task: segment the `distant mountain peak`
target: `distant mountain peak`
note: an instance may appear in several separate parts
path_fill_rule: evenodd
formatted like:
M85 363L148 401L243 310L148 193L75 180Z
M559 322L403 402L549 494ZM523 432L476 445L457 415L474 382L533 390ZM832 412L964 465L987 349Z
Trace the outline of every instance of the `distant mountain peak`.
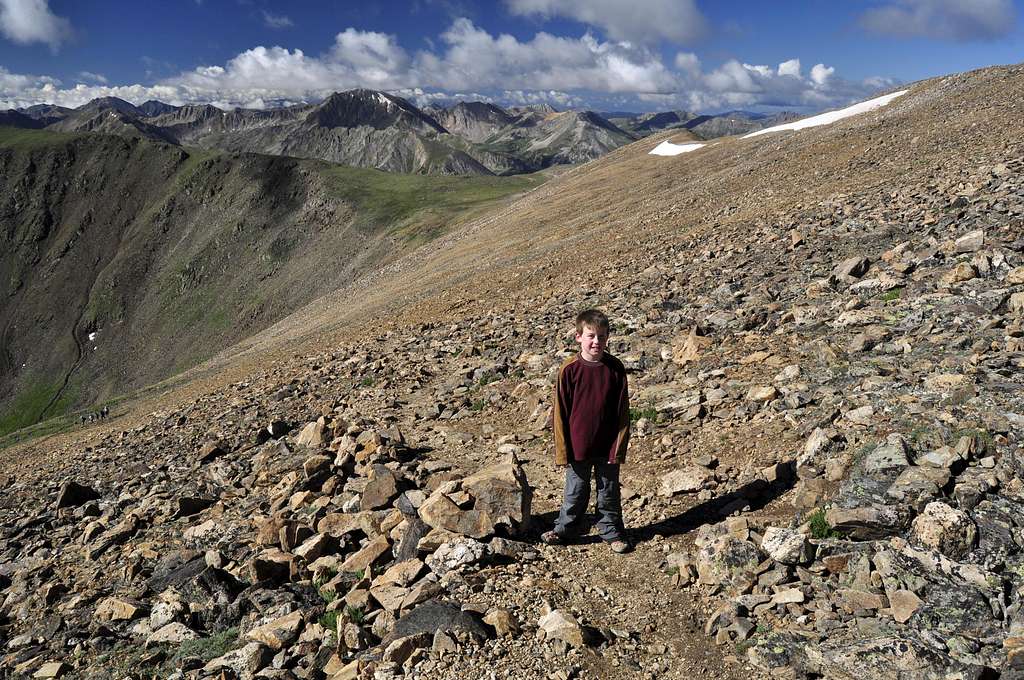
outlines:
M396 126L435 132L445 132L443 127L403 98L370 89L360 88L341 92L334 93L314 108L306 117L307 124L328 128L351 128L365 126L380 129Z
M76 111L91 111L107 109L112 109L125 114L138 117L145 117L145 113L139 108L127 101L116 97L103 97L93 99L84 105L76 109Z

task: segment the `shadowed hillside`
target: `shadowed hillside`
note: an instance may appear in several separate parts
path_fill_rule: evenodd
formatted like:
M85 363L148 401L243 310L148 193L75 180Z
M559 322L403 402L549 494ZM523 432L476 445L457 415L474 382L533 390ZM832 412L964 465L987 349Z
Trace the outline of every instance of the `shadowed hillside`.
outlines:
M288 158L203 152L112 136L0 128L0 268L4 299L0 305L0 403L5 404L0 433L105 399L176 373L285 316L292 310L450 228L452 223L480 206L535 185L536 178L458 180L440 177L398 176Z

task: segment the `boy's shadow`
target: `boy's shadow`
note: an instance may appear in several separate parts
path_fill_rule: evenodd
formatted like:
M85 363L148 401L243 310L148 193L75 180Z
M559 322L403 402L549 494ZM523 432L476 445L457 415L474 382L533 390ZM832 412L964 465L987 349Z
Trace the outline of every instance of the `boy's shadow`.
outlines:
M785 464L777 481L773 482L757 479L723 495L698 504L677 515L645 525L630 528L627 521L627 533L634 544L651 540L657 535L666 537L684 534L706 524L713 524L723 520L738 510L744 513L758 511L794 487L796 481L794 460ZM534 515L531 536L538 541L541 534L553 525L558 515L558 510ZM573 540L572 544L590 544L602 542L597 534L588 534ZM596 522L597 516L593 513L587 513L585 526L590 527Z
M644 526L636 527L630 530L631 537L635 543L652 540L656 534L666 537L687 533L703 525L714 524L725 519L738 510L747 513L756 511L761 509L793 487L796 481L795 472L795 463L791 461L786 469L790 472L778 481L770 483L762 479L756 479L739 488L718 497L699 503L677 515Z

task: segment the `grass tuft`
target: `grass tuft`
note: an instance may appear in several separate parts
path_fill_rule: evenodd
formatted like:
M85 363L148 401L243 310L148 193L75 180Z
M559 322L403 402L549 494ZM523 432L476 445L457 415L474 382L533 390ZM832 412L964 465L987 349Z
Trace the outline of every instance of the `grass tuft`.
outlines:
M880 299L885 302L895 301L900 298L903 289L901 287L897 287L887 291L880 296Z
M654 422L658 421L658 411L653 407L646 407L642 408L630 408L630 422L634 423L643 418L647 419Z
M810 514L809 519L809 524L812 537L818 539L843 538L843 533L835 529L827 522L824 509L819 508Z

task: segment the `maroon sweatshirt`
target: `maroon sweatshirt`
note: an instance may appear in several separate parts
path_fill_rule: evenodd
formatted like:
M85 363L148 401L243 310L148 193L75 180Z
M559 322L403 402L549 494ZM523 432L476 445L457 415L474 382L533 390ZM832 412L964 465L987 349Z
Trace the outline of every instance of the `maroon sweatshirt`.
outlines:
M624 463L629 436L629 404L626 372L621 362L606 351L599 362L586 361L578 354L567 360L560 368L555 389L553 423L555 446L555 464L564 465L571 461L606 461L610 463Z

